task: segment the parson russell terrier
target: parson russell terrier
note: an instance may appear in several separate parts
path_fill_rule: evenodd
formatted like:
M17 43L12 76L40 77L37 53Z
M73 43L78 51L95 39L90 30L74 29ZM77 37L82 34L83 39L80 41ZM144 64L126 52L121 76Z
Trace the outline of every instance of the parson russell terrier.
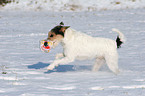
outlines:
M120 73L119 72L118 63L118 55L117 48L120 48L122 43L126 42L125 41L124 35L117 29L113 28L112 31L114 31L118 33L119 35L116 40L117 41L113 40L107 38L93 37L77 31L71 28L69 27L71 26L64 26L64 23L62 22L61 21L60 25L54 27L48 34L48 40L53 41L54 43L54 47L61 43L63 47L63 53L60 53L56 55L56 60L47 67L48 70L52 70L59 65L62 65L67 64L74 61L75 59L80 60L91 59L95 58L95 63L92 69L94 71L98 71L101 66L105 63L106 63L110 70L116 74Z

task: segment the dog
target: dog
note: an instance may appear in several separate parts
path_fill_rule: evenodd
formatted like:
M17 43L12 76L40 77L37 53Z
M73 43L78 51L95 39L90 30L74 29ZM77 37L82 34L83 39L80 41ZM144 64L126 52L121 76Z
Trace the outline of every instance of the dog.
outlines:
M83 33L77 31L71 28L69 27L71 26L64 26L64 23L62 22L57 26L56 26L48 33L48 37L47 39L54 42L54 49L60 42L63 47L63 53L60 53L56 55L56 58L53 63L50 64L47 68L48 70L52 70L59 65L67 64L77 59L78 60L92 59L95 58L95 63L93 66L92 70L94 71L98 71L101 66L106 62L106 63L110 70L116 74L120 73L119 72L118 63L118 54L117 49L121 47L122 43L126 42L125 41L125 38L123 33L122 33L117 29L113 28L112 31L114 31L118 33L119 34L117 37L116 41L107 38L93 37Z

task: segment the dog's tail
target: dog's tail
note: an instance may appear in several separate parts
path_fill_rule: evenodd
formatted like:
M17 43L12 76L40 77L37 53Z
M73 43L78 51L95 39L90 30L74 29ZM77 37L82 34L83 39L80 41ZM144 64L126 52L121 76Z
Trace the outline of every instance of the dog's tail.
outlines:
M117 29L116 28L112 28L112 31L114 31L118 33L119 34L116 39L117 47L118 48L120 48L122 43L126 42L125 41L125 37L124 34Z

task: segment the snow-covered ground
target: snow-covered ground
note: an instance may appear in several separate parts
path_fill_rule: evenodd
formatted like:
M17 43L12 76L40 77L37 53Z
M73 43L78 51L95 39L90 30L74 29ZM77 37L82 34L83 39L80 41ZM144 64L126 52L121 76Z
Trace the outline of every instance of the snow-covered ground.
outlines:
M108 10L125 9L132 9L141 8L145 8L145 0L10 0L12 1L16 1L15 2L10 3L6 5L3 9L4 10L28 10L26 11L31 10L41 10L58 11L85 11Z
M145 28L145 9L135 9L133 10L104 11L86 12L65 12L31 11L1 11L0 14L0 96L144 96L145 92ZM62 51L62 47L60 45L49 53L44 53L40 51L39 46L39 41L43 39L47 38L47 32L53 27L63 21L64 21L65 25L69 25L73 28L81 31L92 36L104 37L111 38L115 40L117 35L115 32L111 32L111 28L117 28L121 30L125 35L128 41L118 50L119 54L119 66L121 71L119 75L115 75L106 67L108 66L103 66L99 72L91 72L91 67L94 61L78 61L65 65L57 67L54 71L47 71L46 68L54 59L55 54Z

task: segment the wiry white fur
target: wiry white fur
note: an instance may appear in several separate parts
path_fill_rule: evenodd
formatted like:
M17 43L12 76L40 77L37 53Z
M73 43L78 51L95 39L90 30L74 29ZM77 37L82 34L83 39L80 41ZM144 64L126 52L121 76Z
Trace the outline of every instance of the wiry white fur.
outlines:
M56 59L53 63L49 65L47 69L50 70L54 69L54 68L60 64L66 64L72 62L76 59L81 60L87 59L91 59L96 58L96 61L92 70L94 71L98 71L101 66L106 62L110 70L114 72L116 75L119 71L118 66L118 59L117 46L115 41L107 38L92 37L83 33L82 33L70 28L69 28L65 31L65 35L64 38L61 43L64 49L64 53L63 53L56 55ZM123 40L122 38L124 35L119 31L115 29L112 30L118 32L120 37L121 37L121 40Z

